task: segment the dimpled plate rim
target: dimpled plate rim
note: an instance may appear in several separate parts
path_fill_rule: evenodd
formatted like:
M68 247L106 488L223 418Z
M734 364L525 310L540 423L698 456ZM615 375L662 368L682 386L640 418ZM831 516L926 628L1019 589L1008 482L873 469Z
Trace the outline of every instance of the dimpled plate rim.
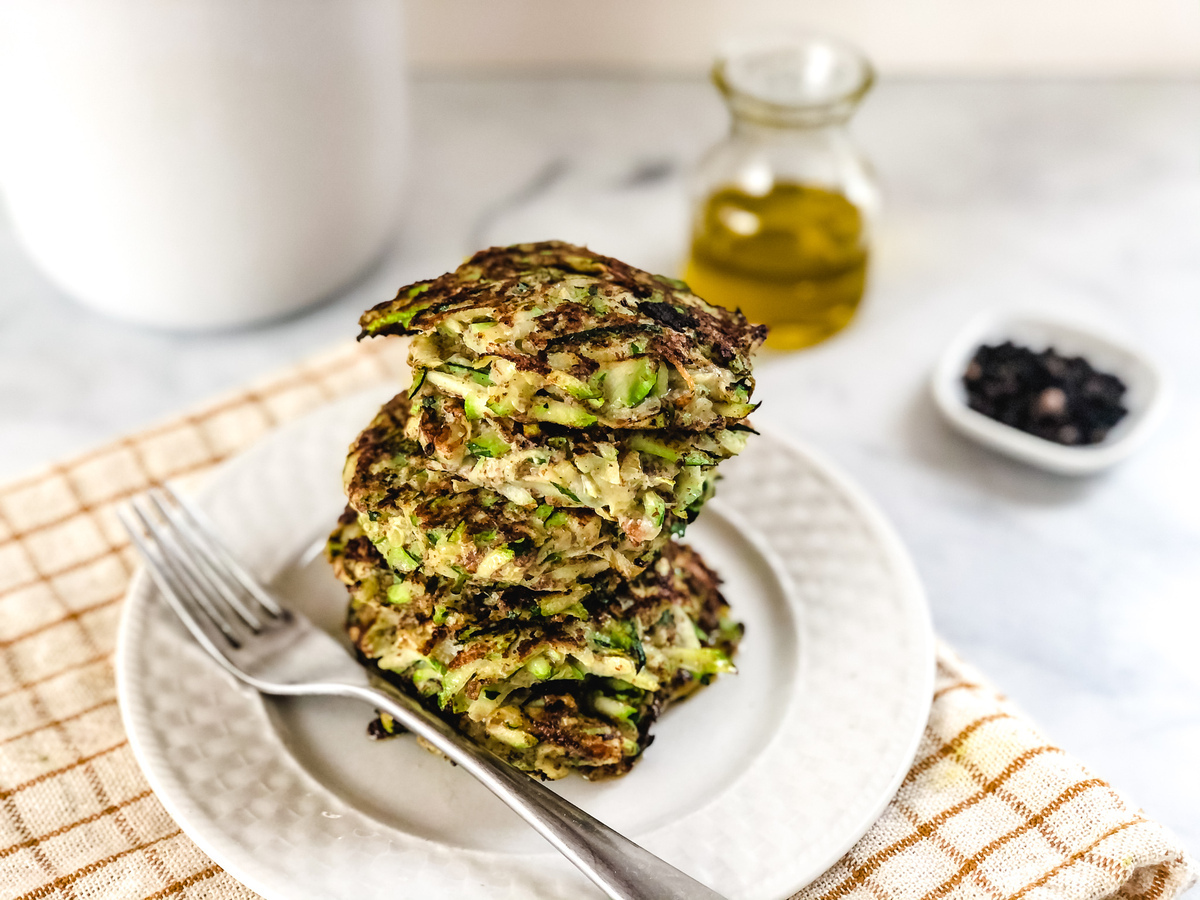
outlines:
M890 801L912 762L928 716L934 673L934 639L924 595L910 558L886 521L856 486L808 448L764 434L721 469L720 506L789 583L783 586L804 626L800 664L777 730L732 788L721 791L697 811L636 839L734 900L784 899L820 875L862 836ZM165 808L202 850L244 884L271 899L392 897L396 887L437 890L461 900L599 895L557 854L509 854L448 847L380 824L326 789L294 761L269 725L259 696L208 662L160 610L147 577L141 572L133 580L122 617L115 663L122 716L137 760ZM197 498L256 572L271 578L291 562L340 497L340 460L347 443L391 392L376 389L342 399L282 428L217 471ZM166 684L146 671L155 665L173 675Z

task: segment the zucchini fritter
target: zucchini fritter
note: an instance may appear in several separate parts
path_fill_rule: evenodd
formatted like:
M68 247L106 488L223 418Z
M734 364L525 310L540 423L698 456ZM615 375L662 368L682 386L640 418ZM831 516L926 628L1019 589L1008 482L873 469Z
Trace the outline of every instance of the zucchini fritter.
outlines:
M556 591L611 570L622 577L632 577L654 558L674 530L680 533L712 493L712 467L683 467L669 507L657 492L644 495L657 502L627 529L587 507L567 489L560 499L518 497L523 503L432 466L418 442L405 437L412 402L400 394L387 404L350 448L343 475L350 506L359 513L361 526L393 568L405 573L417 570L449 580L464 578L472 582L524 586L535 590Z
M351 599L347 629L362 658L389 682L421 698L513 765L555 779L576 768L591 779L625 772L649 742L649 726L666 706L690 694L718 673L733 671L732 657L742 629L730 620L716 577L692 549L671 541L652 567L630 582L592 591L580 600L586 619L569 612L541 616L520 599L508 605L513 615L498 619L494 610L463 596L453 609L444 604L448 595L436 588L413 595L403 588L412 581L391 570L352 516L345 516L329 540L328 552L336 574L349 588Z
M663 527L665 513L686 521L694 517L697 503L708 495L718 462L740 453L752 428L740 423L713 432L639 431L593 428L581 431L554 425L521 423L508 419L471 419L458 398L428 397L408 415L405 436L422 444L426 466L499 493L518 505L530 507L544 504L589 509L619 525L622 532L640 541L654 538ZM389 405L399 417L404 400L393 400Z
M462 399L471 417L509 417L521 422L549 422L570 427L713 429L742 419L753 410L750 356L765 338L765 327L750 325L742 314L714 306L693 295L682 282L646 272L562 241L482 250L452 273L402 288L395 299L370 309L360 320L364 335L416 334L410 356L417 399L438 393Z

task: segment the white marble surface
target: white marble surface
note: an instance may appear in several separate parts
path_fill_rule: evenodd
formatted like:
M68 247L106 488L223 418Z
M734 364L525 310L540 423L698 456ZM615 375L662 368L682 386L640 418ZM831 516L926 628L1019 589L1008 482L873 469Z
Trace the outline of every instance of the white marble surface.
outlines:
M926 582L938 630L1040 721L1046 731L1200 851L1200 305L1200 83L891 82L870 98L855 128L885 183L887 207L868 300L855 327L813 351L764 359L760 366L760 418L810 442L835 459L873 494L901 531ZM0 479L147 423L354 333L355 315L402 283L458 264L484 212L561 159L557 180L524 207L482 221L486 237L566 236L659 269L678 256L682 212L676 172L722 131L724 114L711 89L697 81L423 81L415 90L417 158L408 222L392 256L325 306L284 322L246 332L194 337L149 333L99 318L56 292L28 263L0 219ZM1100 321L1152 351L1173 383L1174 403L1157 435L1129 461L1100 478L1067 480L1039 473L965 442L937 420L925 379L941 347L968 318L984 309L1032 306Z

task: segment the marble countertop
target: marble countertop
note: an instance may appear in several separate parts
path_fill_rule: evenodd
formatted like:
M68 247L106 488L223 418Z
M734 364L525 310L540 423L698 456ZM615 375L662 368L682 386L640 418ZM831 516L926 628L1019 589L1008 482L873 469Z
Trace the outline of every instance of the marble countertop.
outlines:
M886 206L867 300L853 328L813 350L760 361L760 419L818 447L864 485L895 523L924 576L938 632L1023 706L1049 735L1200 851L1200 266L1200 83L884 82L866 104L853 129L883 180ZM391 295L397 285L454 267L476 242L560 235L662 271L678 265L684 218L680 173L724 129L724 113L712 89L697 81L598 80L420 81L414 88L415 158L408 221L391 254L351 288L302 316L246 331L196 337L147 332L99 317L54 290L25 258L0 212L0 479L156 420L352 335L358 311ZM1050 476L993 455L947 430L930 401L926 381L941 347L980 310L1031 307L1106 324L1151 352L1171 381L1174 403L1152 441L1111 473L1079 481ZM505 201L531 184L540 188L519 207Z

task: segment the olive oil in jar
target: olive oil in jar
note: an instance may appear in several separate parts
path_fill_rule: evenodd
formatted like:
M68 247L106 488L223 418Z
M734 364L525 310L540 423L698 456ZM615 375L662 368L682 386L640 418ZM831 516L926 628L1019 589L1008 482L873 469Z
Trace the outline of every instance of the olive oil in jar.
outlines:
M844 328L852 319L863 295L868 253L863 217L857 206L839 192L789 181L777 181L765 195L755 196L733 185L719 188L705 199L698 211L685 278L693 292L711 302L728 307L739 307L750 320L771 326L766 344L777 349L796 349L816 344Z

